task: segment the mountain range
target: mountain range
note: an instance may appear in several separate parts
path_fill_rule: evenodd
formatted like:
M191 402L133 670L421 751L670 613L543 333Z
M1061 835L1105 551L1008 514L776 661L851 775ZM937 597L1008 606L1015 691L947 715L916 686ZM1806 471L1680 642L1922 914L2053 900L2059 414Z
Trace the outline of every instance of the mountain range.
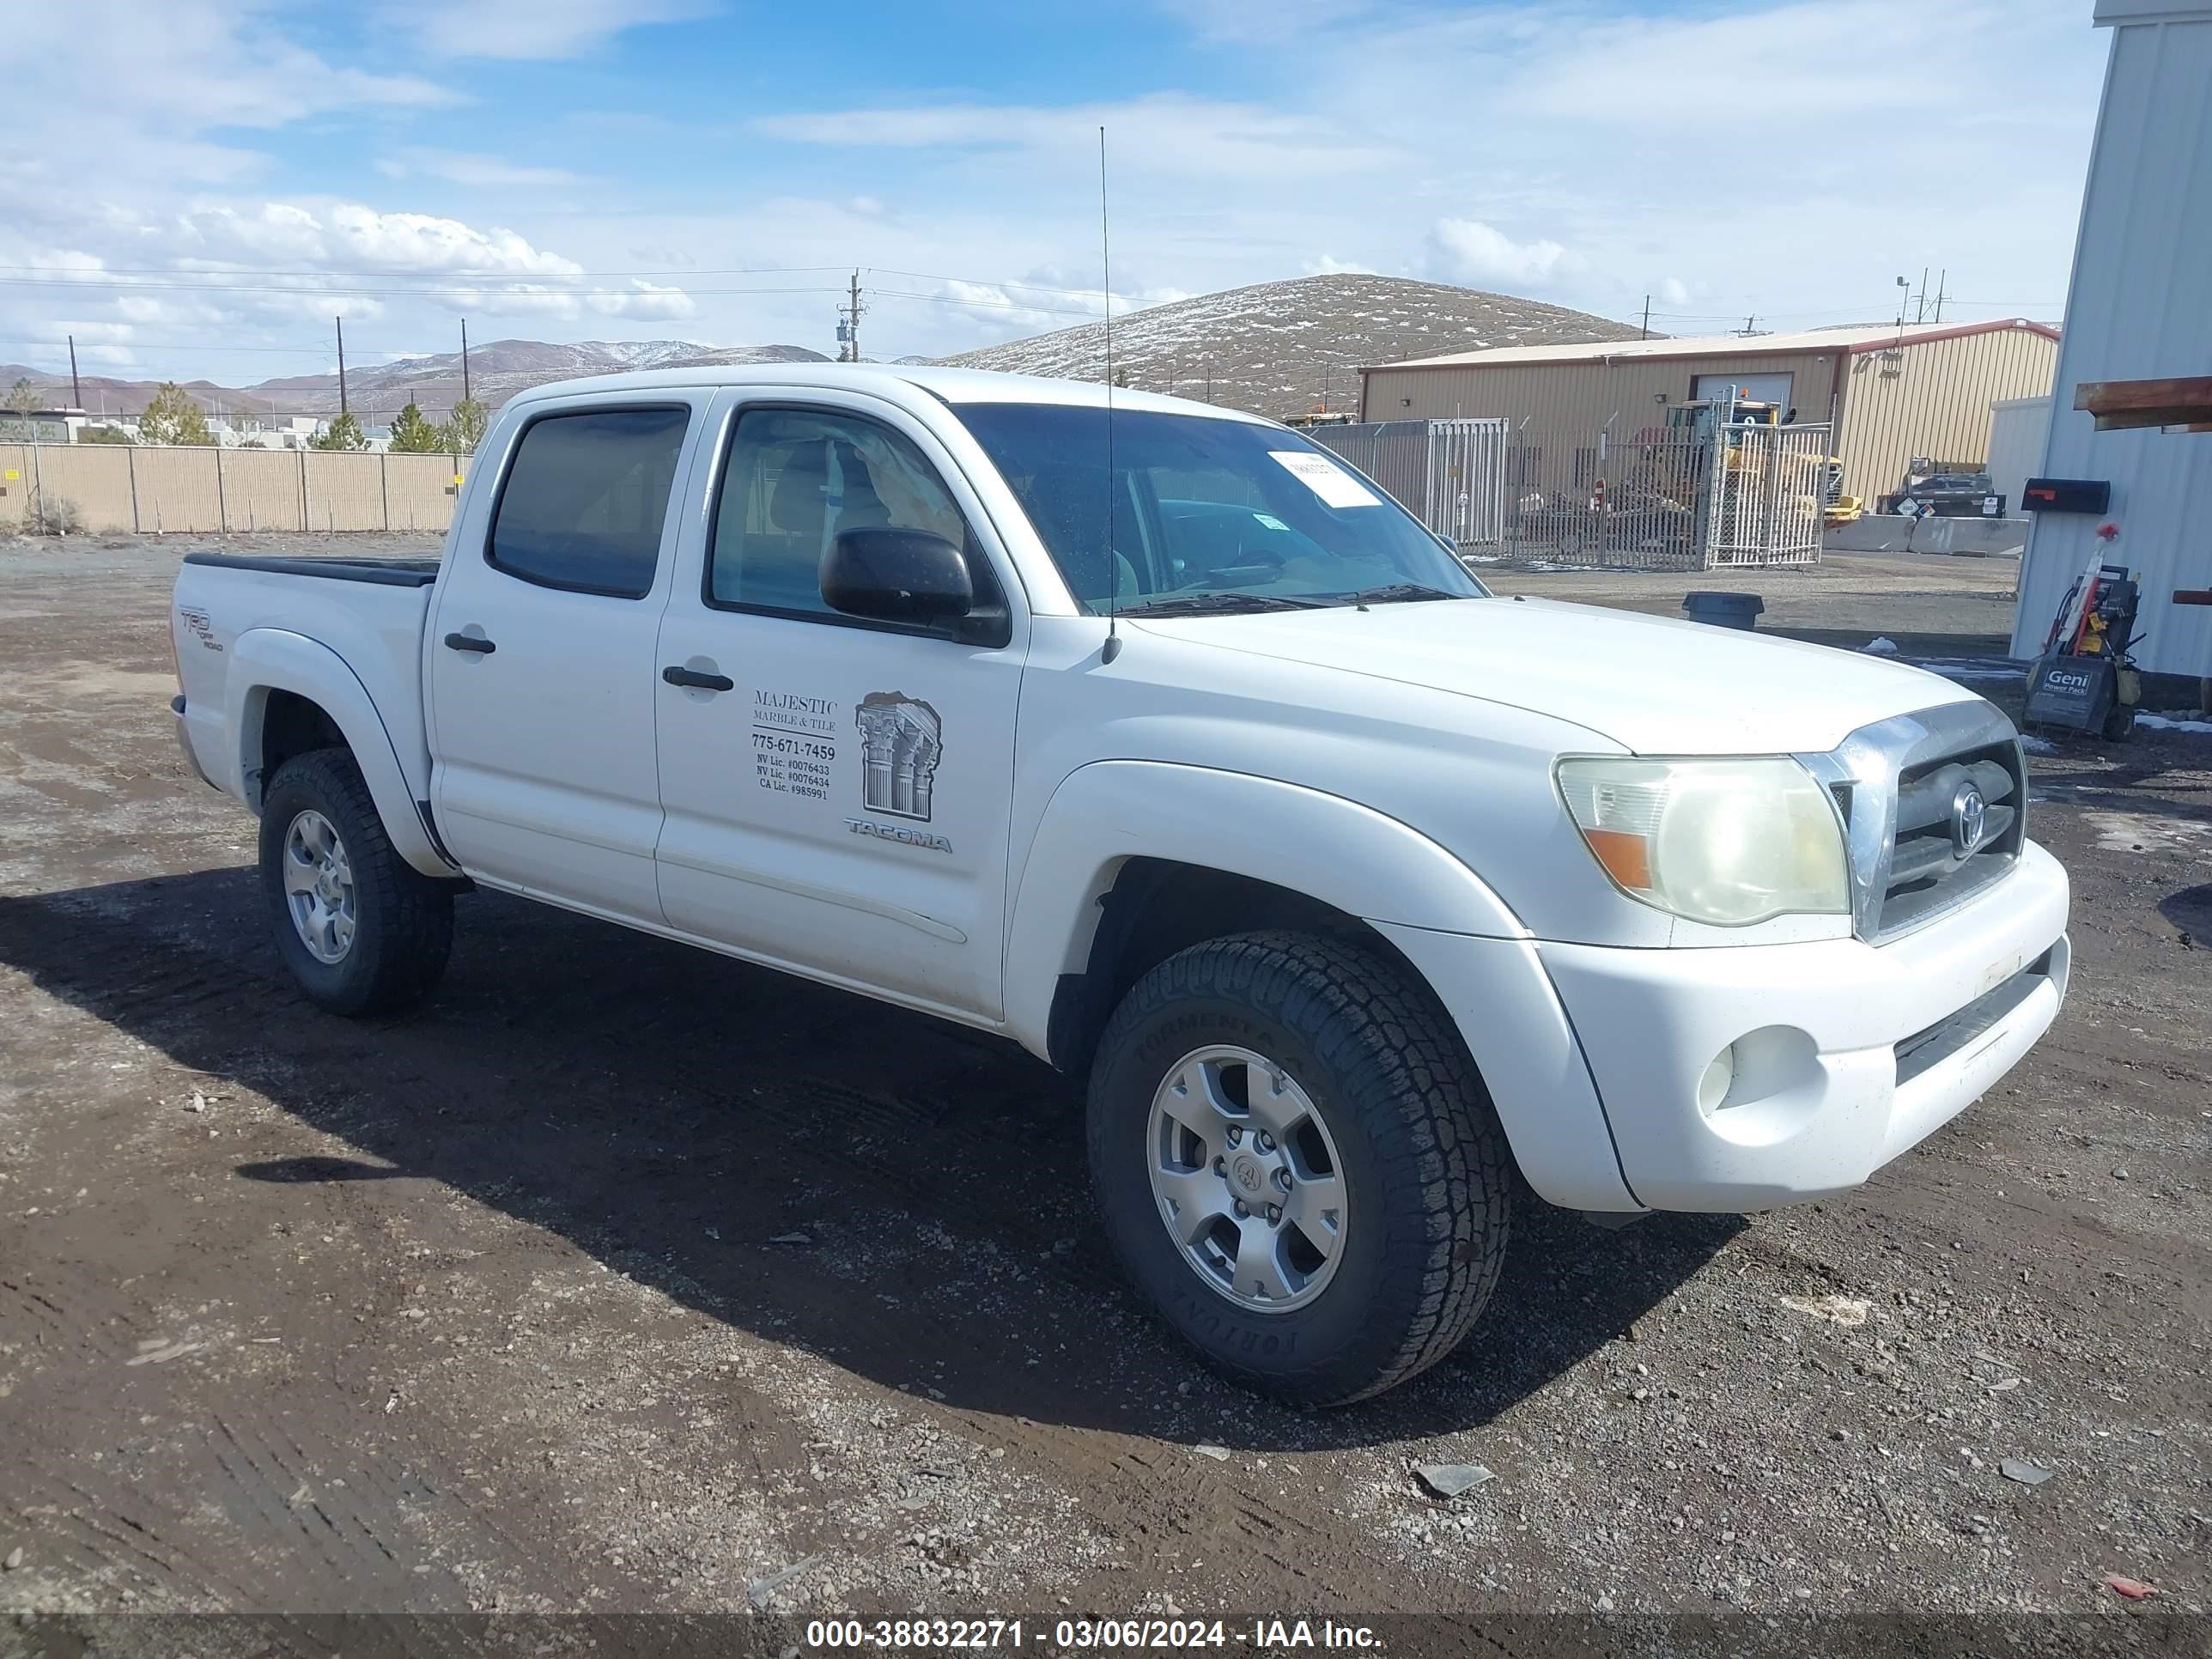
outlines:
M1635 327L1542 302L1462 287L1360 273L1332 273L1254 285L1159 305L1113 319L1110 348L1116 379L1145 390L1168 392L1279 417L1311 410L1356 409L1359 367L1482 346L1563 343L1636 337ZM469 354L469 390L491 408L528 386L580 376L684 366L829 362L824 354L794 344L720 347L679 341L549 343L508 338L474 347ZM458 352L411 356L347 371L347 402L371 426L388 422L410 398L432 419L442 419L462 394L462 357ZM947 364L1094 380L1106 374L1109 331L1103 322L1080 325L943 359ZM183 387L209 413L332 416L340 410L338 377L331 373L281 377L240 387L189 380ZM155 393L159 381L84 375L83 405L95 413L137 414ZM0 363L0 386L27 379L49 403L68 401L70 383L48 371Z

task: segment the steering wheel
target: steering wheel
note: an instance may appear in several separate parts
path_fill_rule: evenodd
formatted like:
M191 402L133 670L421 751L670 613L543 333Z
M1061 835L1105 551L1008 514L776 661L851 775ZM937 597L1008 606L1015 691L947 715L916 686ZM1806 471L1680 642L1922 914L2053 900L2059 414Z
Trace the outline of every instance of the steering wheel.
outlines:
M1240 549L1236 562L1212 566L1179 584L1174 591L1183 592L1199 588L1218 586L1249 586L1280 574L1288 562L1287 556L1264 548Z

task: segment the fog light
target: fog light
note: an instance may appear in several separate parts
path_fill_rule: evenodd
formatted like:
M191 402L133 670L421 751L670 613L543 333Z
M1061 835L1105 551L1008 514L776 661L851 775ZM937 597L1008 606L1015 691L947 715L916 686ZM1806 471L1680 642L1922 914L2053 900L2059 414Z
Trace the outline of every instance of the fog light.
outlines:
M1734 1082L1735 1068L1735 1046L1731 1045L1721 1051L1705 1071L1698 1086L1698 1103L1702 1114L1710 1116L1720 1108Z

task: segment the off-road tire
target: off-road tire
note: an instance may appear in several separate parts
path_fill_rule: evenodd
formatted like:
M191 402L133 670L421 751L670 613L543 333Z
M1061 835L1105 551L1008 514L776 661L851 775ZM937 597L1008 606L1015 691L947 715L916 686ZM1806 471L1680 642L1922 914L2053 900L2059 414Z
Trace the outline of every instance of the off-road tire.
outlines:
M1496 1285L1509 1230L1511 1159L1486 1092L1448 1017L1428 989L1384 955L1333 939L1296 933L1251 933L1210 940L1175 955L1139 980L1108 1022L1091 1076L1087 1114L1089 1161L1106 1231L1127 1274L1170 1326L1213 1368L1255 1390L1306 1408L1342 1405L1389 1389L1445 1358L1468 1332ZM1335 1142L1346 1188L1347 1219L1341 1261L1315 1300L1284 1311L1251 1310L1205 1282L1164 1226L1148 1172L1148 1121L1156 1092L1182 1058L1211 1043L1248 1048L1277 1062L1312 1098Z
M442 976L452 946L453 884L426 877L407 864L393 848L351 752L334 746L295 756L281 765L264 789L259 833L260 880L277 950L307 995L323 1008L347 1017L392 1012L420 1000ZM283 866L285 838L296 815L311 808L328 819L343 842L354 882L356 932L344 958L332 964L316 959L301 939L288 907Z

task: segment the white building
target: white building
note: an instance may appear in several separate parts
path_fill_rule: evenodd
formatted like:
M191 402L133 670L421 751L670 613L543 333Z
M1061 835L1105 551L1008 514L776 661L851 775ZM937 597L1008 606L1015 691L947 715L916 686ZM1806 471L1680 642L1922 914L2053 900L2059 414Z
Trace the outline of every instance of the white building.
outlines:
M2024 517L2024 486L2028 477L2042 476L2053 400L2049 395L1993 401L1986 467L1996 493L2004 499L2006 514L2014 518Z
M2212 0L2095 0L2094 23L2112 29L2107 73L2081 216L2050 428L2039 476L2108 482L2112 501L2106 513L2038 514L2025 555L2013 653L2024 657L2039 652L2061 598L2100 544L2095 532L2106 520L2119 529L2107 556L2136 570L2142 588L2137 661L2154 673L2212 678L2212 607L2176 605L2174 591L2212 589L2212 431L2187 431L2190 422L2212 422ZM2136 392L2140 427L2098 432L2093 414L2075 407L2083 385L2193 380L2197 389L2173 388L2179 404Z

